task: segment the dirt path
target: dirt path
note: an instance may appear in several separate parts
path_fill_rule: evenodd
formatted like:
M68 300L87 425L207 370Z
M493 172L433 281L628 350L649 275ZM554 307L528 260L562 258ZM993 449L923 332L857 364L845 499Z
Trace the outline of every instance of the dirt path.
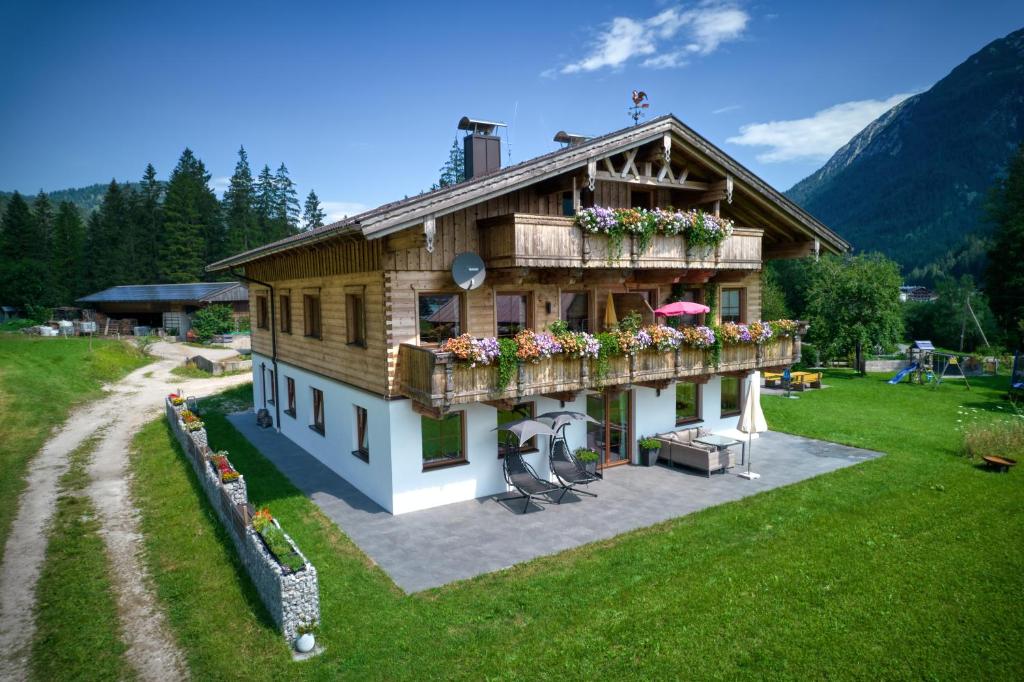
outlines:
M156 344L151 351L163 359L129 374L125 379L108 387L108 395L74 412L29 464L26 489L18 502L18 509L0 565L0 680L22 680L28 677L28 656L34 632L35 587L45 556L48 532L55 507L59 478L67 468L69 453L96 431L98 425L108 425L94 452L89 469L91 481L87 491L101 519L103 535L113 570L112 576L121 618L121 631L128 648L128 659L143 679L159 680L187 678L184 657L168 633L140 557L142 542L137 513L130 500L128 457L131 441L143 424L162 413L164 395L181 385L187 395L204 396L250 380L247 375L186 381L169 373L185 356L197 352L179 345Z

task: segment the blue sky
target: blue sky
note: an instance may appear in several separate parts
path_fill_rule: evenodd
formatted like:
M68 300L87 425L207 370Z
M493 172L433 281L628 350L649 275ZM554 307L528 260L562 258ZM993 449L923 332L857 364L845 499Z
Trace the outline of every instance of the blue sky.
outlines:
M34 192L107 181L137 179L149 161L165 179L186 144L202 158L219 185L231 173L239 144L245 144L253 166L287 164L302 195L314 187L332 214L350 213L427 188L435 179L463 114L509 122L507 162L516 162L552 150L557 129L596 135L624 126L631 89L649 92L652 116L672 112L781 190L810 173L857 130L906 94L926 89L984 44L1024 25L1024 2L662 2L368 3L223 3L3 2L0 6L0 188Z

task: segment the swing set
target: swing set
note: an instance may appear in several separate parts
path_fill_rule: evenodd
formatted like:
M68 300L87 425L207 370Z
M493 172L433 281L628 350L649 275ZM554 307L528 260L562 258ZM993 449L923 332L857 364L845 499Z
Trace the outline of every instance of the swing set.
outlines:
M910 353L911 364L902 370L888 381L892 384L897 384L909 375L910 382L922 385L931 384L933 389L938 387L945 378L962 378L968 391L971 388L962 364L964 357L959 355L936 350L933 343L928 340L915 340L911 346ZM949 374L951 368L955 368L957 374Z

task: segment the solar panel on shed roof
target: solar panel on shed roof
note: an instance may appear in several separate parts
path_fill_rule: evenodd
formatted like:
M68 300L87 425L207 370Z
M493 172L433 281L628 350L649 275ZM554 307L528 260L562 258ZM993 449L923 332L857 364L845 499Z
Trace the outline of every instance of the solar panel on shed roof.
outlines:
M914 347L920 350L935 350L933 343L929 340L914 340Z
M237 282L213 282L206 283L163 284L143 285L126 285L113 287L84 297L78 300L86 303L141 302L162 301L166 302L191 301L199 301L204 300L229 288L237 286Z

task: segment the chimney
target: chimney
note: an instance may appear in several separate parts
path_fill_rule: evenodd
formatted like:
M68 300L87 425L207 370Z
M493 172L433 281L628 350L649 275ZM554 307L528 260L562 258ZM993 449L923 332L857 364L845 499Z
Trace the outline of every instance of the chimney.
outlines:
M500 167L500 138L495 134L497 127L505 127L504 123L472 119L464 116L458 123L458 129L467 131L464 141L465 176L466 180L482 176L497 171Z
M563 147L569 147L577 145L591 138L589 136L573 133L569 133L563 130L556 133L553 139L554 141L563 145Z

